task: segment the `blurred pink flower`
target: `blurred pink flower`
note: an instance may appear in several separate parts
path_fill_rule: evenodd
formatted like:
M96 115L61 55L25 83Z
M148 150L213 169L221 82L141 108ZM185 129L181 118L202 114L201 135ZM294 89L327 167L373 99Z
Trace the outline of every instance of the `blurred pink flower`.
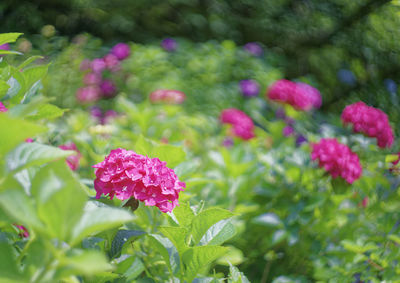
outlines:
M177 90L172 90L160 89L151 93L149 98L151 102L155 103L160 102L168 104L181 104L185 101L186 97L185 93L182 92Z
M32 143L35 141L31 138L28 138L24 140L26 141L24 142L28 143Z
M22 225L12 224L20 230L19 236L23 238L27 238L29 237L29 233L27 229Z
M394 141L394 135L387 116L382 110L369 106L364 103L362 101L346 106L342 113L341 118L344 125L349 124L353 124L353 131L357 133L360 132L370 137L376 137L378 146L382 148L391 147Z
M162 162L157 158L150 158L146 156L140 155L132 151L119 148L111 151L109 155L101 163L94 165L96 177L94 182L94 186L97 193L95 198L100 198L101 195L108 195L111 199L115 196L121 200L129 199L133 197L140 201L144 201L146 206L157 206L163 212L171 212L178 204L179 192L184 190L186 183L180 182L174 171L166 166L166 162Z
M76 94L76 97L79 102L84 104L85 103L89 103L97 101L100 98L101 92L100 88L96 86L88 86L78 89L78 90Z
M116 72L120 70L120 62L116 56L112 54L106 54L103 59L106 65L106 68L113 72Z
M312 144L312 148L311 159L314 160L318 159L319 167L323 168L330 173L333 178L339 177L339 176L345 180L350 184L361 177L362 173L362 168L358 157L356 153L352 152L349 147L344 144L339 143L336 139L332 138L323 138L317 143Z
M76 152L76 154L68 156L66 159L67 166L68 165L71 169L71 170L75 171L78 169L79 165L79 160L80 160L82 156L80 152L74 143L68 143L70 144L60 145L59 147L60 149L65 150L71 150Z
M236 136L244 140L248 140L254 137L254 125L252 119L243 112L237 109L233 108L229 108L222 111L220 117L220 121L224 124L228 124L232 125L232 133Z
M294 130L291 126L287 126L283 128L283 134L285 137L289 137L289 136L293 135L294 131Z
M103 58L95 58L91 63L91 68L93 72L97 73L101 73L106 68L106 64Z
M129 45L128 45L124 43L118 43L111 49L111 53L116 56L119 60L123 60L130 56L130 49Z
M101 75L98 73L90 72L92 73L88 73L85 75L83 80L84 84L89 85L96 85L100 84L101 80Z
M103 80L100 85L100 88L102 93L104 97L109 98L114 97L116 93L116 87L112 81L110 80Z
M0 102L0 112L5 112L9 110L4 106L2 102Z

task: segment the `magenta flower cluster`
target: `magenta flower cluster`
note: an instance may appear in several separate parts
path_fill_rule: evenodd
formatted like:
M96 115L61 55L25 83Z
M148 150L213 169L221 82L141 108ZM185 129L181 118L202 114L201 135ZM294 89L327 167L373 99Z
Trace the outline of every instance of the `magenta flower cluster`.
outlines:
M224 124L228 124L232 125L232 134L235 136L240 138L244 140L248 140L254 137L254 125L252 119L243 112L237 109L233 108L229 108L222 111L220 117L220 121Z
M162 162L157 158L151 158L138 154L132 151L119 148L111 151L109 155L101 163L94 165L96 177L94 184L97 193L95 198L100 198L101 195L108 195L111 199L115 196L121 200L134 198L145 203L146 206L157 206L163 212L171 212L178 204L179 192L184 190L185 186L185 182L180 182L174 171L166 166L166 162Z
M155 91L154 91L150 94L149 98L152 103L157 103L176 104L181 104L185 101L186 97L185 93L181 91L175 90L159 89Z
M8 111L8 110L1 101L0 104L0 112L4 112Z
M107 71L112 74L118 72L121 68L121 61L130 56L130 49L128 45L124 43L117 43L108 54L101 58L96 58L91 61L87 59L82 61L80 69L83 71L88 71L83 78L84 87L78 89L76 95L77 100L81 103L91 103L97 101L102 98L111 98L115 96L117 92L117 89L113 81L105 78L104 73Z
M103 111L101 108L95 106L91 108L90 113L91 111L91 116L99 123L103 125L108 124L110 121L118 116L118 114L116 111L112 110Z
M389 147L393 144L394 139L394 135L387 116L384 112L379 109L369 106L364 103L362 101L346 106L342 113L341 118L344 124L353 124L353 131L357 133L361 132L370 137L375 137L377 140L377 145L382 148Z
M294 82L287 80L283 79L275 82L268 88L267 94L268 98L275 101L293 106L295 109L303 111L308 111L314 108L319 108L322 104L322 98L320 92L315 88L305 83Z
M248 97L253 97L258 95L260 91L260 86L256 81L249 79L247 80L242 80L239 82L239 86L243 96Z
M60 145L59 148L63 150L69 150L74 151L77 153L72 155L71 155L66 158L66 162L69 167L74 171L78 169L79 165L79 162L82 156L80 152L74 143L68 143L70 144Z
M350 184L361 177L362 172L362 168L358 157L356 153L352 152L349 147L344 144L339 143L336 139L332 138L322 138L318 143L312 144L312 148L311 159L314 160L318 159L319 167L323 168L330 173L333 178L339 177L340 176Z

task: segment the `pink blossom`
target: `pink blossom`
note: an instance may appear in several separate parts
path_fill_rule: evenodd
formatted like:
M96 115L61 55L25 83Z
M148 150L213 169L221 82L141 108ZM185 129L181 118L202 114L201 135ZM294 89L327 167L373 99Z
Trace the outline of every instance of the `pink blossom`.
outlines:
M116 87L112 81L110 80L103 80L100 86L101 91L104 97L109 98L114 97L116 93Z
M101 92L100 88L96 86L86 86L88 87L84 87L77 90L76 96L77 100L81 103L89 103L97 101L100 98Z
M273 100L293 106L295 109L303 111L308 111L314 108L319 108L322 104L322 100L321 95L317 89L307 84L303 83L298 83L283 79L275 82L270 86L267 92L267 95L269 99Z
M0 102L0 112L5 112L9 110L4 106L2 102Z
M224 124L232 124L232 133L236 136L244 140L248 140L254 137L254 125L252 119L243 112L237 109L233 108L229 108L222 111L220 117L220 121Z
M106 64L103 58L95 58L91 63L91 68L93 72L97 73L101 73L106 68Z
M111 49L111 53L116 56L119 60L123 60L130 56L130 50L129 45L128 45L124 43L118 43Z
M27 229L22 225L12 224L20 230L19 236L23 238L27 238L29 237L29 233Z
M333 178L339 177L339 176L345 180L350 184L361 177L362 172L362 168L358 157L356 153L352 152L349 147L343 144L339 143L336 139L332 138L323 138L317 143L312 144L312 148L311 159L314 160L318 159L319 163L319 167L323 168L330 173Z
M83 80L84 84L89 85L96 85L100 84L101 80L101 75L98 73L97 73L91 72L93 73L88 73L85 75Z
M24 140L26 141L24 142L28 143L32 143L35 141L31 138L28 138Z
M289 137L289 136L293 135L294 131L294 130L291 126L287 126L283 128L283 134L285 137Z
M116 72L120 70L120 62L116 56L110 53L110 54L105 55L103 59L106 65L106 68L113 72Z
M67 164L71 169L71 170L75 171L78 169L79 165L79 160L80 160L82 156L80 152L74 143L68 143L70 144L60 145L59 147L60 149L65 150L71 150L76 152L76 154L68 156L66 159Z
M341 118L344 125L349 124L353 124L353 131L357 133L360 132L370 137L375 137L377 140L377 145L382 148L389 147L393 144L394 140L394 135L387 116L382 110L369 106L364 103L362 101L346 106L342 113Z
M7 50L7 51L11 49L9 44L7 43L0 45L0 50ZM3 54L1 55L0 56L1 57L2 57L5 55Z
M96 177L94 181L94 186L97 193L95 198L100 198L101 195L107 195L112 199L115 195L119 200L124 200L133 197L140 201L144 201L146 206L157 206L163 212L171 212L178 203L179 192L184 190L185 186L185 182L180 182L174 171L166 166L166 162L161 161L157 158L151 158L138 154L132 151L119 148L111 151L109 155L101 163L94 165Z
M185 93L182 92L177 90L172 90L160 89L151 93L149 98L151 102L155 103L160 102L170 104L181 104L185 101L186 97Z

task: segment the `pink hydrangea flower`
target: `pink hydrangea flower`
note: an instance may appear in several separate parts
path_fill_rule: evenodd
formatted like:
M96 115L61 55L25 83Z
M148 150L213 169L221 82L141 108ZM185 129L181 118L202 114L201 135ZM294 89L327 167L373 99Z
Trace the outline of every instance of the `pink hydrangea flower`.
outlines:
M28 138L24 140L26 141L24 142L28 143L32 143L35 141L31 138Z
M171 212L178 203L179 192L184 190L185 186L185 182L180 182L174 171L166 166L166 162L162 162L157 158L151 158L138 154L132 151L119 148L111 151L109 155L101 163L94 165L96 177L94 184L95 189L97 193L95 198L100 198L101 195L107 195L112 199L115 195L119 200L124 200L133 197L138 200L144 202L146 206L157 206L163 212Z
M111 49L111 53L116 56L119 60L123 60L130 56L130 50L129 45L128 45L124 43L118 43Z
M170 104L181 104L185 101L186 97L185 93L182 92L177 90L172 90L160 89L151 93L149 98L151 102L155 103L160 102Z
M95 86L86 86L88 87L79 88L76 94L76 96L77 100L81 103L89 103L97 101L100 97L101 95L101 91L99 87Z
M104 97L109 98L114 97L116 93L116 87L112 81L110 80L103 80L100 86L101 91Z
M27 238L29 237L29 233L27 229L22 225L12 224L20 230L19 236L23 238Z
M110 54L105 55L103 59L106 65L106 68L113 72L116 72L120 70L120 62L116 56L110 53Z
M237 109L233 108L229 108L222 111L220 117L220 121L224 124L232 124L232 133L236 136L244 140L248 140L254 137L254 125L252 119L243 112Z
M339 143L336 139L332 138L323 138L317 143L312 144L312 148L311 159L314 160L318 159L319 163L319 167L323 168L330 173L333 178L339 177L339 176L351 184L356 180L360 178L362 173L362 168L358 157L356 153L352 152L349 147L343 144Z
M91 63L91 67L92 71L96 73L100 73L104 70L106 69L106 64L103 58L95 58Z
M285 137L289 137L289 136L293 135L294 131L293 127L289 126L285 126L283 129L283 134Z
M303 111L308 111L314 108L319 108L322 104L322 99L321 95L319 91L313 87L307 84L303 83L298 83L283 79L275 82L270 86L267 92L267 95L269 99L273 100L293 106L295 109Z
M342 113L341 118L344 125L349 124L353 124L353 131L357 133L360 132L370 137L376 137L378 146L382 148L389 147L393 144L394 140L394 135L387 116L382 110L369 106L364 103L362 101L346 106Z
M71 169L71 170L75 171L78 169L79 165L79 160L80 160L82 156L80 152L74 143L68 143L70 144L60 145L59 147L60 149L65 150L71 150L76 152L76 154L68 156L66 159L67 166L68 165Z
M98 73L91 72L86 74L83 79L84 84L89 85L96 85L100 84L101 80L101 75Z
M4 106L2 102L0 102L0 112L5 112L9 110Z

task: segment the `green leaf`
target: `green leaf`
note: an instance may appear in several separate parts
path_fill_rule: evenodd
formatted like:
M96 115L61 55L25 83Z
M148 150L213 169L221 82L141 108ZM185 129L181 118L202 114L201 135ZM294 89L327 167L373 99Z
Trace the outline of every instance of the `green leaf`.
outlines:
M163 161L167 162L167 166L172 169L185 160L186 154L184 150L180 147L172 145L160 145L155 147L154 147L151 153L151 157L156 157Z
M166 236L174 245L180 254L182 255L183 253L188 247L185 241L188 232L186 228L178 227L167 227L163 226L165 227L159 227L160 232Z
M192 247L187 250L183 255L182 259L186 269L185 275L187 282L191 282L195 278L197 274L200 274L204 272L212 262L220 257L227 251L227 247L213 246L201 246L197 247Z
M149 140L143 137L143 135L139 135L139 136L135 144L134 149L135 152L142 155L146 155L150 156L154 146L152 142Z
M112 269L112 267L107 261L105 255L98 251L92 250L84 251L80 250L78 251L73 251L76 253L74 255L61 259L59 267L55 277L61 278L65 277L69 275L84 275L88 276L90 275L94 275L99 272L103 272Z
M386 155L385 160L386 163L391 163L397 161L399 159L399 155L395 154L389 154L391 155Z
M118 231L112 242L110 253L110 257L113 258L120 256L121 252L122 249L124 244L134 237L137 237L142 235L146 233L144 231L134 230L118 230Z
M40 65L42 66L37 66L24 70L23 75L24 75L27 89L28 89L32 86L38 81L44 78L46 75L48 71L48 65Z
M125 223L133 220L135 218L133 216L128 210L119 208L111 207L99 202L93 201L88 201L85 207L84 213L79 222L73 229L73 244L77 243L83 238L89 235L93 234L109 229L117 227Z
M0 79L0 98L1 98L7 94L7 92L10 87L5 81L1 81Z
M35 176L32 182L32 193L36 198L38 206L38 214L40 219L47 224L47 231L51 237L54 237L67 242L71 240L73 229L78 222L83 212L83 209L87 196L79 182L72 173L70 169L63 160L48 164L40 169Z
M17 51L5 50L0 50L0 55L23 55L23 53Z
M252 220L254 221L252 222L259 224L271 227L282 227L283 225L283 224L279 217L274 213L267 213L260 215Z
M243 273L239 271L239 269L231 264L229 264L230 266L229 270L230 270L229 278L228 279L228 283L250 283L250 282L247 278Z
M25 139L46 131L46 128L43 126L28 122L24 120L20 119L12 118L7 115L7 113L0 113L0 131L5 138L0 139L0 159L6 153L25 140Z
M44 57L42 56L32 56L28 58L16 68L20 70L24 68L30 64L38 59L42 59Z
M234 216L233 212L219 208L212 208L205 210L200 213L193 218L192 225L192 229L191 231L195 246L199 242L203 236L211 226L220 221L227 218Z
M176 206L172 212L178 222L179 225L185 227L190 226L195 215L194 214L194 213L190 207L189 203L180 202L179 206Z
M10 87L4 99L9 99L11 102L16 104L19 103L24 96L26 89L26 82L24 74L14 67L10 66L11 76L8 80L7 83L8 83Z
M115 269L115 273L121 274L125 277L128 282L130 282L138 277L145 269L145 267L143 263L139 258L139 257L123 255L122 257L121 255L122 260L118 259L115 259L118 261L118 265L116 271Z
M217 260L217 264L223 265L227 266L231 264L238 265L242 263L245 260L242 251L232 246L228 246L228 251L221 257Z
M18 37L22 35L24 33L3 33L1 34L0 35L0 45L2 45L6 43L10 43L15 42L18 38Z
M62 150L56 147L41 144L37 143L23 143L17 147L6 156L7 168L9 171L20 170L29 166L36 165L41 165L50 161L64 158L75 153L74 151L70 151Z
M0 242L0 255L1 253L0 262L0 282L24 282L23 278L21 278L20 271L17 266L15 259L14 253L11 246L8 243L4 242Z
M236 234L235 228L230 219L225 219L227 220L222 220L218 222L209 228L206 233L201 239L199 243L199 245L220 245L222 244L231 238Z
M25 192L19 187L20 185L14 180L10 179L5 182L1 186L8 189L0 193L0 205L3 209L15 222L28 226L39 227L43 226L37 215L37 213L33 203L33 200L27 196Z
M37 108L36 113L27 116L30 120L34 120L47 119L49 120L57 118L63 115L65 111L68 111L66 109L62 109L54 105L50 104L43 104L45 105L41 105Z
M172 275L179 270L180 266L179 265L180 260L179 259L179 255L177 250L173 243L167 238L161 236L156 234L151 234L150 233L149 238L152 243L152 247L157 250L159 254L163 257L171 274Z

